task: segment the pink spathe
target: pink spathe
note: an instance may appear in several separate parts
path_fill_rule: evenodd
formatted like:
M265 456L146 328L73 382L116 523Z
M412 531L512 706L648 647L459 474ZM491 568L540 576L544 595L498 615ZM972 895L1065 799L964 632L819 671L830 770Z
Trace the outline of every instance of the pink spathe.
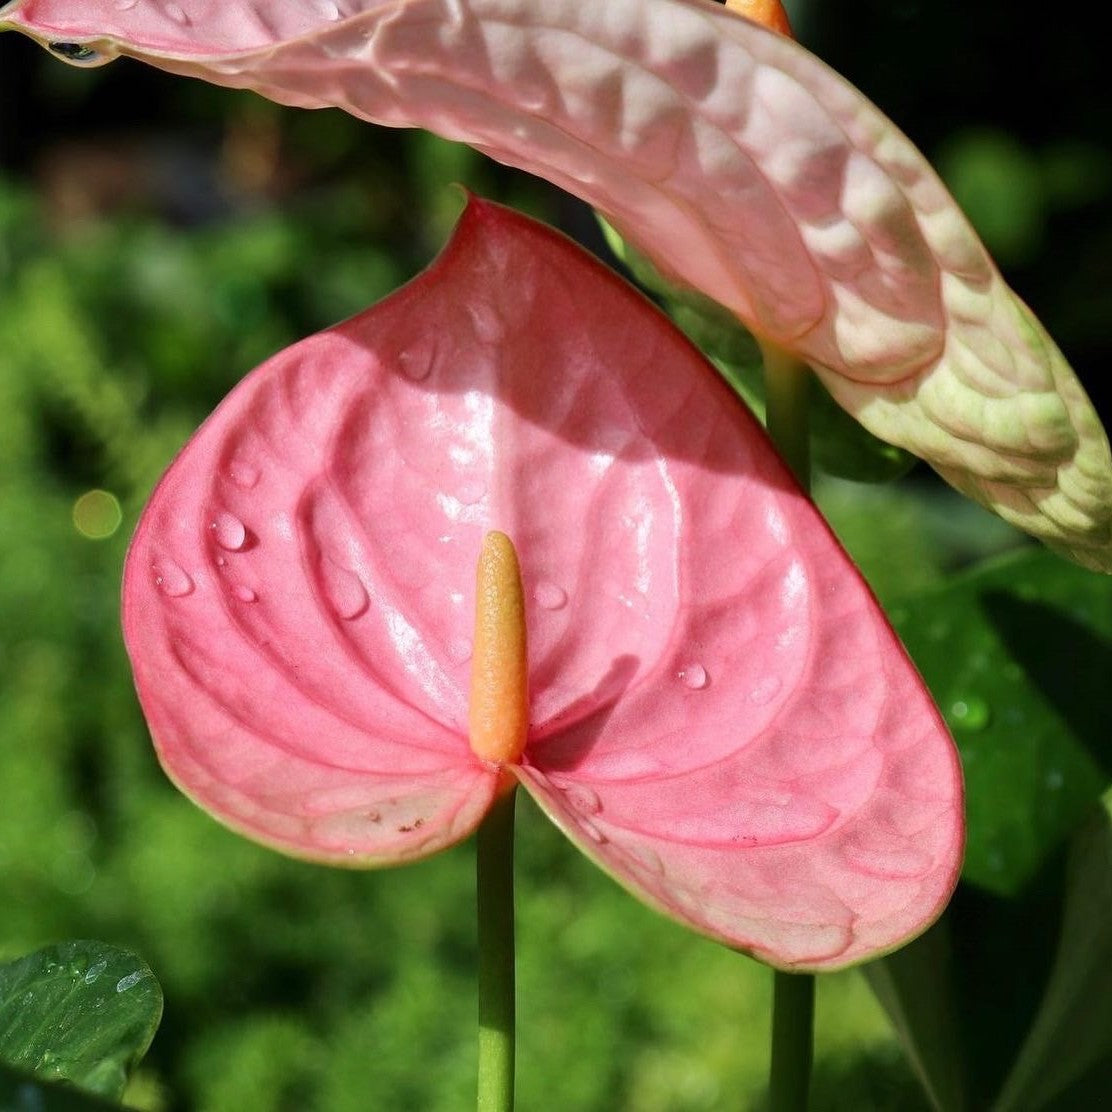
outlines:
M140 523L126 564L123 623L141 700L165 768L186 794L233 828L293 855L356 867L399 863L433 853L473 833L510 773L582 850L639 897L697 930L781 967L817 969L847 965L893 948L936 918L956 881L962 852L962 789L956 752L938 713L871 593L753 419L694 348L642 297L558 233L489 203L472 200L451 243L425 273L371 310L276 355L234 389L167 472ZM530 731L521 763L500 767L475 758L467 740L475 564L484 533L494 528L512 537L522 565L529 644Z

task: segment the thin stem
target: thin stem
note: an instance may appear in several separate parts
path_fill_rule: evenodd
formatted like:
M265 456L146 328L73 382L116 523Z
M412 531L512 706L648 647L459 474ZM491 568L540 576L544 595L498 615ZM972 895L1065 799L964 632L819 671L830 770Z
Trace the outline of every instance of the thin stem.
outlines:
M477 874L479 1034L477 1112L512 1112L514 1105L515 1063L515 970L513 850L515 790L511 788L497 799L477 832Z
M764 363L764 374L766 393L766 422L768 434L804 490L810 491L810 440L808 400L812 370L793 355L768 342L762 342L761 347Z
M774 988L770 1082L770 1112L806 1112L812 1063L815 980L812 975L775 971ZM810 491L811 479L809 411L810 369L793 355L770 343L762 343L766 397L766 425L769 436L805 491Z
M805 1112L807 1107L813 1051L813 1026L815 979L813 975L775 971L774 978L772 1049L770 1075L770 1112Z

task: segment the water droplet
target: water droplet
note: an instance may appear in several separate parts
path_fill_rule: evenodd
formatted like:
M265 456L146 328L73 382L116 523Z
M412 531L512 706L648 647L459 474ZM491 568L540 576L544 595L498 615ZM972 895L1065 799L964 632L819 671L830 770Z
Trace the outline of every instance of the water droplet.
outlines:
M139 970L125 976L118 981L116 985L116 989L117 993L121 993L126 992L136 985L142 979L144 975L143 971Z
M678 673L678 677L685 687L691 690L700 690L706 687L709 681L709 676L704 666L695 661L684 666Z
M962 699L955 700L950 707L950 718L953 725L967 731L978 731L987 727L991 720L991 711L985 699L975 696L968 696Z
M222 511L211 524L216 543L226 550L231 551L239 551L245 546L247 539L247 531L242 521L232 513Z
M183 26L189 25L191 21L189 17L179 4L172 0L168 0L164 5L165 14L174 21Z
M339 565L326 557L321 564L322 586L327 599L338 616L346 620L352 620L362 615L369 607L369 597L365 587L356 573Z
M107 961L103 959L90 966L84 977L84 983L90 985L94 983L104 971L107 966Z
M341 17L341 12L339 8L333 0L316 0L315 7L321 16L325 19L331 21L338 21Z
M471 640L461 637L453 639L448 646L448 654L450 659L457 664L461 664L467 661L472 656L473 646Z
M257 593L251 588L243 584L238 584L233 588L233 592L236 598L245 603L250 603L257 600Z
M566 605L568 596L565 590L556 584L548 581L541 581L536 586L533 592L535 601L544 609L552 611L561 609Z
M1063 773L1058 769L1052 769L1047 774L1045 779L1046 787L1051 790L1057 790L1062 788L1064 781Z
M259 469L251 463L238 458L230 461L227 468L227 473L232 482L242 489L249 490L254 488L258 482L260 475Z
M588 786L580 784L572 784L567 787L564 793L570 805L578 812L589 814L598 814L602 809L601 801L596 791Z
M474 505L483 499L487 492L487 485L480 480L469 480L462 484L457 494L458 501L464 505Z
M48 49L68 61L85 65L101 61L103 57L100 52L84 44L57 41L48 43Z
M194 583L191 577L174 561L168 559L156 560L152 565L155 584L167 595L174 598L188 596L194 589Z
M749 701L758 706L768 704L779 692L783 683L778 677L768 676L758 682L749 695Z
M432 372L438 350L433 343L424 343L419 346L403 350L399 356L402 372L412 381L419 382L428 378Z

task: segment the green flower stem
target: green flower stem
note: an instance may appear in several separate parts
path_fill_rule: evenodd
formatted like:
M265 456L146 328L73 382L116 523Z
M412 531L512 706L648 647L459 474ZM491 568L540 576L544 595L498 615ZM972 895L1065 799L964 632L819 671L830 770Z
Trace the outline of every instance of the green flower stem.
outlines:
M477 1112L512 1112L514 1104L515 1070L515 970L513 847L516 789L510 789L497 799L477 832L477 873L479 1038Z
M761 342L766 393L766 422L768 434L804 490L810 491L811 468L810 459L810 434L808 408L811 377L813 373L808 366L791 354L768 342Z
M813 1029L815 978L811 975L775 971L774 988L770 1084L770 1112L806 1112L813 1055ZM769 436L805 491L811 488L810 434L808 409L811 369L793 355L770 343L762 342L766 396L766 422Z
M806 1112L813 1053L813 1027L815 980L813 975L775 971L774 978L773 1025L770 1076L770 1112Z

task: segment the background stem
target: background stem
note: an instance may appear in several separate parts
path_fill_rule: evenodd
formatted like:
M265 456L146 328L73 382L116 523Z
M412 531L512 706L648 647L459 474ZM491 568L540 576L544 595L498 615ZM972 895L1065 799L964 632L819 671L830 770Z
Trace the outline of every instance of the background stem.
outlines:
M515 1065L515 967L513 845L516 789L512 788L497 799L477 832L478 991L479 1034L477 1112L512 1112L514 1105Z

